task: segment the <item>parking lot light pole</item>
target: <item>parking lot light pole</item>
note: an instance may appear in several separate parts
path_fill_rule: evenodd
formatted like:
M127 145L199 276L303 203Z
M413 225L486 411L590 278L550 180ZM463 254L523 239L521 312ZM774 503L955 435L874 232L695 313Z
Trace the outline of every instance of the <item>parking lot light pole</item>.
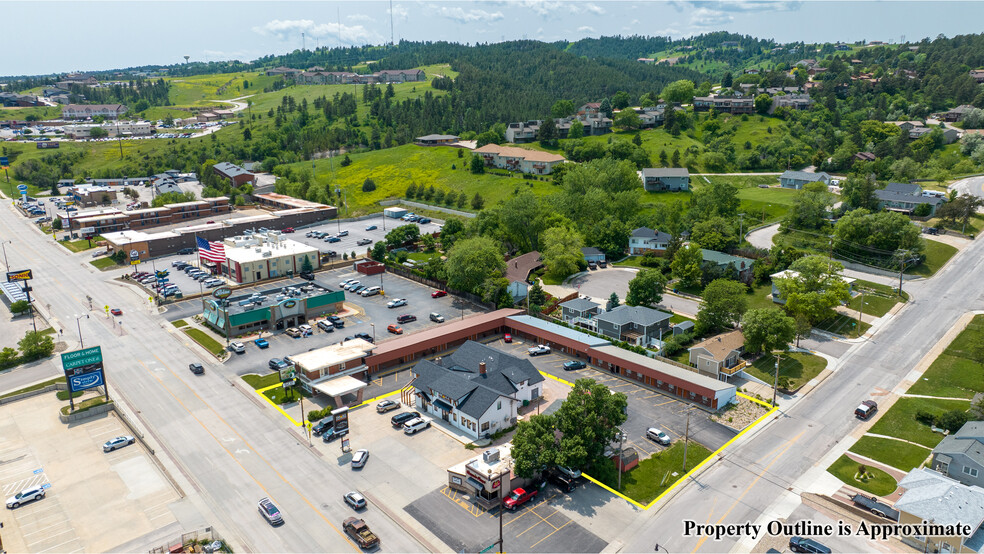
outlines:
M375 343L375 327L373 323L370 324L372 329L373 343Z
M776 355L775 369L774 386L774 393L772 402L773 406L776 406L777 398L778 377L779 371L780 357L778 353Z
M0 249L2 249L4 260L4 266L9 272L9 265L7 259L7 257L5 251L5 245L8 244L12 244L12 240L3 240L0 244Z
M84 344L80 326L80 319L84 318L88 319L90 315L86 314L81 315L75 315L77 323L77 329L79 334L80 340L80 348L84 348Z

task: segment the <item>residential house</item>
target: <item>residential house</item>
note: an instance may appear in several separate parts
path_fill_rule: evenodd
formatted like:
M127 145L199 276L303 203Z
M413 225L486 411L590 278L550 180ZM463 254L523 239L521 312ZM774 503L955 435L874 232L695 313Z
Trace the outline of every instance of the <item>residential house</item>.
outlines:
M655 64L656 60L655 58L637 58L637 62L648 64Z
M579 115L575 118L582 123L585 136L595 136L605 134L611 132L613 120L601 114L589 114L587 115Z
M948 526L952 529L961 524L970 527L970 535L963 536L956 533L945 535L938 534L922 535L902 535L898 537L902 542L920 552L965 553L976 553L984 549L984 488L966 485L928 468L912 469L898 484L903 490L902 496L894 503L894 509L899 512L899 525L921 525L927 523L942 527Z
M640 128L653 128L664 124L665 120L665 111L666 107L663 103L657 106L641 108L635 108L634 111L639 115L640 121Z
M720 96L694 97L693 103L694 111L698 112L707 111L713 108L716 112L734 114L751 114L755 112L754 103L754 98L734 96Z
M527 281L531 272L538 268L542 267L542 255L537 251L533 251L507 260L507 268L504 277L510 281Z
M97 116L101 116L108 119L117 119L123 114L127 112L127 106L120 104L90 104L86 105L68 104L63 107L62 112L62 117L66 119L82 119L93 118Z
M653 230L645 227L640 227L632 231L629 240L629 255L642 255L648 252L654 252L659 255L663 255L668 247L669 243L672 238L670 234Z
M773 102L769 110L769 114L774 113L777 109L785 107L796 110L805 110L810 108L814 103L809 94L788 94L773 96Z
M487 166L525 173L543 175L550 174L555 166L566 161L563 156L540 151L530 150L522 148L501 146L494 144L488 144L472 151L482 156Z
M743 74L757 75L760 73L760 69L756 68L747 68L743 70Z
M954 122L961 121L971 110L975 109L974 106L968 105L962 105L941 114L942 119L947 122Z
M609 311L599 314L594 317L597 327L597 332L610 338L641 346L647 346L660 343L664 335L669 336L671 314L641 306L633 306L621 305Z
M293 77L298 75L302 72L299 69L289 68L281 66L276 68L266 70L266 76L272 76Z
M213 167L213 172L221 177L229 180L234 187L238 187L244 184L255 182L255 175L236 165L229 162L218 162Z
M39 101L37 96L21 94L10 92L0 92L0 105L7 107L30 107L42 105L44 104Z
M704 266L713 265L726 270L733 265L737 274L727 277L736 279L743 282L749 282L752 276L752 268L754 260L710 250L702 249L703 258L702 263Z
M979 84L984 83L984 70L980 69L976 69L974 70L970 70L969 74L971 78L972 78Z
M196 115L196 122L209 122L218 120L220 118L216 113L208 111L210 112L201 112Z
M592 301L581 298L575 298L566 302L559 304L559 306L562 310L562 320L577 325L592 319L601 312L601 305ZM585 326L594 327L592 323Z
M821 182L826 185L830 185L831 176L824 172L817 173L805 171L797 171L787 170L779 178L781 186L785 188L800 189L808 183L815 182Z
M834 47L836 51L846 51L850 49L850 46L846 44L840 43L834 45Z
M530 285L524 281L513 281L506 287L507 292L511 297L514 304L521 302L528 298Z
M524 404L535 400L541 396L544 378L528 359L515 357L481 343L468 340L452 354L430 360L421 360L411 370L416 410L441 419L461 433L473 439L477 439L515 425L520 407Z
M951 144L959 139L959 133L956 129L950 128L928 127L919 126L911 129L908 132L910 139L919 139L932 133L936 129L941 129L943 136L943 140L945 144Z
M895 121L891 123L897 126L901 131L906 132L910 131L917 127L924 127L924 125L921 121L913 120L906 120L902 121Z
M581 250L586 262L605 262L606 260L604 252L594 247L582 247Z
M870 162L874 161L878 158L874 153L870 152L857 152L853 157L854 161Z
M419 146L433 146L450 145L458 142L459 138L457 135L431 134L415 138L415 144Z
M933 449L930 467L939 472L966 485L984 487L984 421L968 421L954 434L947 436Z
M514 143L528 143L537 140L539 129L542 122L537 120L532 120L525 122L510 123L505 132L505 138L507 142Z
M892 211L897 211L911 215L919 205L927 203L930 207L930 216L936 213L936 209L946 200L937 196L925 196L920 186L916 184L898 183L890 183L883 189L873 191L879 203L879 209L884 209Z
M424 71L420 69L407 69L405 70L382 70L373 74L378 77L380 83L391 83L414 82L426 81L426 75Z
M776 285L777 279L788 278L795 278L799 276L799 272L788 269L771 275L770 276L772 284L772 294L771 294L773 302L782 305L786 304L786 300L782 298L779 290ZM853 295L853 283L857 280L846 275L842 271L839 275L840 279L847 284L849 293Z
M170 179L163 179L153 183L153 185L157 195L168 193L181 193L182 191L179 185L174 181Z
M601 104L597 102L592 103L587 103L578 108L576 115L601 115L600 108Z
M649 192L678 191L687 191L689 187L689 171L685 168L646 168L641 171L644 189Z
M688 349L689 353L689 361L700 373L723 380L733 375L744 367L745 363L740 357L743 351L745 338L740 330L734 330L708 338Z

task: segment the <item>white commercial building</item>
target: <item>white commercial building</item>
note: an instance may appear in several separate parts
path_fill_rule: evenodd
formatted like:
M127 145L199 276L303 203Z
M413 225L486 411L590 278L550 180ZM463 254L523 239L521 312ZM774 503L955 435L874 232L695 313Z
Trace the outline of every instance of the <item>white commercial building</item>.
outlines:
M320 255L318 249L296 241L286 239L277 231L270 231L265 233L251 236L239 236L225 239L224 244L229 277L237 283L251 283L292 274L299 274L304 266L305 258L310 264L312 271L320 268Z

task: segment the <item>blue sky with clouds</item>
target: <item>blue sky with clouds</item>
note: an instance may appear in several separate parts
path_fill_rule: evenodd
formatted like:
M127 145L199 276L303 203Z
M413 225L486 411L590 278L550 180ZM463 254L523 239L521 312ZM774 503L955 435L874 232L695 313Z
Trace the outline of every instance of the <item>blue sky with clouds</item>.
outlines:
M0 74L11 75L106 69L152 64L180 63L186 54L193 60L239 59L246 61L268 54L283 53L301 47L303 31L307 47L384 43L390 40L390 1L200 1L196 2L136 0L114 2L58 1L0 2L5 25L0 37L0 50L6 53L0 64ZM441 40L472 43L518 39L569 40L606 35L669 35L676 38L723 30L783 41L845 41L868 40L899 41L902 35L911 41L943 34L949 36L979 32L984 13L984 2L882 1L877 2L744 0L589 1L549 0L393 0L392 7L396 40Z

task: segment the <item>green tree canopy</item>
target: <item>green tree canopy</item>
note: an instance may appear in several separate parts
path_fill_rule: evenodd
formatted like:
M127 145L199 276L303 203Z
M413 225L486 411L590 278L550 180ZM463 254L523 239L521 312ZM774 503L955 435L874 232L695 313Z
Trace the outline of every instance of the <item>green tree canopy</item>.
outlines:
M666 286L667 280L665 276L659 271L654 269L645 269L638 272L636 276L629 282L629 289L626 299L626 304L633 306L649 306L660 303Z
M738 245L739 239L737 235L737 230L729 221L719 215L705 220L695 223L691 233L691 241L697 244L702 248L724 252Z
M679 279L680 285L687 288L697 286L700 282L702 274L701 266L703 261L703 255L699 244L691 243L678 249L673 257L670 267L673 277Z
M557 463L577 468L582 468L603 458L605 447L609 445L617 438L619 426L625 422L627 402L624 393L614 393L607 387L591 379L578 379L555 415L557 420L557 428L562 434L560 450Z
M448 253L445 268L448 279L448 285L452 288L468 292L476 290L486 279L500 277L505 269L506 265L498 246L493 240L487 237L473 237L456 242Z
M440 233L441 245L445 251L449 250L459 238L463 237L465 232L465 226L462 220L457 217L448 217L445 221Z
M786 228L802 230L818 230L826 225L826 217L835 200L834 195L829 192L826 185L821 182L808 183L798 192L793 200L793 205L787 214L783 224Z
M570 100L558 100L553 105L551 109L551 116L554 118L563 118L574 114L576 109L573 102Z
M843 265L819 254L801 258L792 263L789 269L799 273L795 276L775 278L773 282L781 297L785 299L787 309L794 314L802 314L814 324L830 316L833 307L851 299L847 284L839 274L843 269Z
M16 315L28 311L30 304L25 300L19 300L11 303L10 308L11 312Z
M630 130L638 129L642 123L640 116L633 110L629 109L624 109L617 114L616 114L612 125L625 129L632 129Z
M583 237L577 232L565 227L551 227L544 232L543 241L545 247L542 251L543 261L551 275L556 278L561 279L577 272L584 257L581 250L584 246Z
M17 343L26 361L34 360L51 356L54 350L54 341L51 336L38 332L32 331L28 331L22 339Z
M420 236L420 231L418 226L414 224L408 224L397 227L388 232L385 238L386 244L393 248L399 247L409 243L416 242Z
M779 350L785 351L796 336L797 332L795 320L778 307L772 307L747 310L741 320L742 331L745 338L745 350L752 353L761 352L773 352Z
M746 287L742 284L729 279L716 279L708 284L703 291L696 322L695 329L698 334L702 335L720 331L726 328L736 326L747 309Z
M666 85L663 89L661 95L667 102L673 102L688 103L692 101L694 96L695 86L694 82L689 80L679 80Z

